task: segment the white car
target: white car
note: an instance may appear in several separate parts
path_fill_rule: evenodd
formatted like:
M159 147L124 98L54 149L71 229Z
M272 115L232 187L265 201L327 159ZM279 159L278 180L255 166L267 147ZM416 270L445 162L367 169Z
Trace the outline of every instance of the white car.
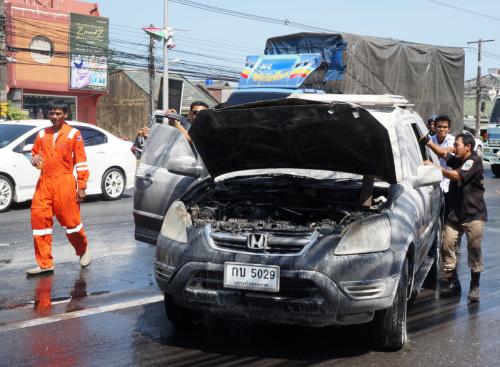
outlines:
M105 200L119 199L125 190L133 187L136 164L136 160L131 150L132 143L122 140L105 130L91 124L70 121L69 124L81 132L84 142L90 174L86 191L88 195L102 194ZM51 126L50 120L24 120L20 121L8 121L0 122L0 212L6 212L14 202L24 202L32 199L40 172L31 163L31 150L37 134L41 129Z
M483 143L480 139L476 138L472 133L467 130L463 130L463 133L471 136L474 137L475 143L474 149L479 157L482 157L483 155L484 150Z

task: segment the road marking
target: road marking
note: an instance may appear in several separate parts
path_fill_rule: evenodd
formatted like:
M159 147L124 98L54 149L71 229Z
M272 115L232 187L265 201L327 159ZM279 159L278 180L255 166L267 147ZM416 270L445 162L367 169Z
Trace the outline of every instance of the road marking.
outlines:
M8 243L0 243L0 247L8 247L11 245Z
M60 321L72 319L97 314L118 310L135 307L162 301L164 297L163 295L156 295L137 300L118 303L104 306L100 306L95 308L77 311L56 315L31 320L16 322L9 324L0 326L0 333L10 331L43 325Z

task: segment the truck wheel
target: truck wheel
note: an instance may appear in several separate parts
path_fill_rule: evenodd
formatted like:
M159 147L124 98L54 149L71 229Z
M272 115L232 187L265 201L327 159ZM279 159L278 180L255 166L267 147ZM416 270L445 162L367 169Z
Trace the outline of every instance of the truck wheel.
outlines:
M191 329L198 325L195 318L196 315L193 311L180 307L174 303L170 296L165 293L164 296L164 301L165 309L167 317L172 325L180 330Z
M12 204L14 196L14 186L10 179L4 175L0 174L0 213L8 211Z
M408 276L408 259L405 259L400 278L398 283L397 290L392 306L384 310L377 311L375 315L374 326L374 342L377 347L386 350L398 350L403 347L407 339L407 310Z
M493 173L496 177L500 177L500 164L492 164L491 167L491 169Z

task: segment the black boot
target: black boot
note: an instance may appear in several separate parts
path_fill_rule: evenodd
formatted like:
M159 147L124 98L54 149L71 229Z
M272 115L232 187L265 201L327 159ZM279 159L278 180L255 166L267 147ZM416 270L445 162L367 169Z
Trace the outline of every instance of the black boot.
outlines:
M445 270L445 275L446 279L445 284L443 284L440 288L440 295L445 297L449 297L459 295L461 294L461 287L456 270L452 270L454 271L446 272Z
M480 282L480 273L472 272L471 270L471 275L470 288L468 296L468 299L473 302L479 302L480 294L479 284Z

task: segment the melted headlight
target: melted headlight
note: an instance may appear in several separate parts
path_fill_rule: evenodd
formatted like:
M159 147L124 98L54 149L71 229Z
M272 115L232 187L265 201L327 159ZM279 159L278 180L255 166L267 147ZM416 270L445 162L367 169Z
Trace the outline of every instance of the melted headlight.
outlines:
M340 242L334 251L334 255L347 255L368 253L384 251L390 249L391 239L391 232L390 221L386 215L374 215L355 222L350 225Z
M166 214L161 228L161 234L166 237L172 240L183 243L187 243L187 227L192 225L191 217L187 211L183 202L179 201L172 202L172 204Z

